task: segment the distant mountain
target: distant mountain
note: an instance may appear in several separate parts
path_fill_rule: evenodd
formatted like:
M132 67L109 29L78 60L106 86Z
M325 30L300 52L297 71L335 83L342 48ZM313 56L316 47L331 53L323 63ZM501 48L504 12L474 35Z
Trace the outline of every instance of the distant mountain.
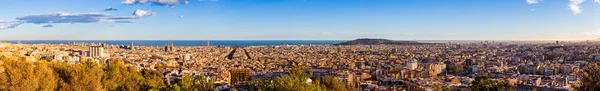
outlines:
M353 40L340 43L333 45L417 45L428 44L432 44L430 43L422 43L415 41L397 41L385 39L375 39L365 38L361 38L359 39Z

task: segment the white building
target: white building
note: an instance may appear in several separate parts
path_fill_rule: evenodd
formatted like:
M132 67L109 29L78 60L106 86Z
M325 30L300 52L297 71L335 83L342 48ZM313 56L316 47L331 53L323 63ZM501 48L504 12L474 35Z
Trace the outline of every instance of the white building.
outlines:
M406 66L408 70L409 69L412 70L416 70L418 66L418 60L414 59L413 59L409 60L409 61Z
M98 57L104 57L104 51L103 47L99 46L90 46L89 51L88 49L89 53L89 57L97 58Z

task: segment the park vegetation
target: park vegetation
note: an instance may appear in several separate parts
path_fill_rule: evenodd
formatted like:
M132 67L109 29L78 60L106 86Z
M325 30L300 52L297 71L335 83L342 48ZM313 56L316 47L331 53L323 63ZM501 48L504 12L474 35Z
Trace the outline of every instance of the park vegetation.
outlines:
M132 91L215 91L214 79L208 79L202 75L194 77L188 76L184 76L178 81L169 85L164 80L164 75L158 71L146 69L138 69L134 67L129 67L124 65L121 60L111 60L104 64L100 64L95 61L89 60L82 60L80 64L68 65L67 63L42 60L31 62L21 58L0 56L0 91L29 91L33 90L44 91ZM252 81L249 85L253 91L353 91L357 90L357 86L353 85L349 85L333 77L327 77L319 78L314 81L309 81L310 73L303 72L299 67L289 71L289 75L274 79L260 80Z

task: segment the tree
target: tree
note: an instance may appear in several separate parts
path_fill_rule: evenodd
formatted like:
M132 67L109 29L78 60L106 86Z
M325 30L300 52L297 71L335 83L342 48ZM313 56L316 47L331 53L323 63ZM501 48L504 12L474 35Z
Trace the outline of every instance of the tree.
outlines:
M213 84L215 81L215 79L208 79L203 75L199 75L197 78L198 84L195 85L196 88L200 91L212 91L216 90L215 87L215 85Z
M59 83L58 89L60 90L75 91L79 91L83 90L88 91L99 91L103 89L101 81L103 72L101 68L95 62L89 61L84 61L80 64L74 65L67 65L63 63L60 63L54 66L56 70L55 70L58 74L61 79Z
M196 78L188 76L183 76L181 81L177 83L177 86L180 86L180 88L186 91L214 91L215 89L215 88L214 84L213 84L215 80L213 79L205 79L207 78L203 75L200 75L196 77Z
M579 79L580 81L578 82L579 84L575 86L575 89L579 91L600 91L600 63L593 63L595 64L591 64L584 67L580 73L578 73Z
M309 79L310 73L308 74L303 71L301 67L296 67L291 70L288 71L289 75L273 80L268 80L258 81L254 83L254 86L260 91L325 91L326 89L321 85L319 81L315 81L314 83L310 83L306 81Z
M144 79L142 82L142 87L141 91L142 90L159 89L164 87L165 86L164 79L163 80L164 76L160 72L152 70L143 69L141 72Z
M324 76L326 77L322 77L317 80L318 81L328 90L333 91L356 91L357 89L356 85L355 85L352 83L345 83L340 80L336 79L332 76Z
M34 71L35 67L31 62L25 61L19 61L11 59L7 59L2 61L4 62L3 66L6 70L0 74L0 85L0 90L18 90L16 91L33 90L38 89L38 83L37 83L39 78L36 77Z
M188 76L183 76L181 80L181 82L180 80L177 84L184 90L189 91L196 91L192 89L194 89L194 86L196 82L195 83L195 78Z
M499 81L491 80L489 77L485 76L477 76L474 81L471 82L471 90L474 91L498 91L503 90L512 86L508 84L509 83Z

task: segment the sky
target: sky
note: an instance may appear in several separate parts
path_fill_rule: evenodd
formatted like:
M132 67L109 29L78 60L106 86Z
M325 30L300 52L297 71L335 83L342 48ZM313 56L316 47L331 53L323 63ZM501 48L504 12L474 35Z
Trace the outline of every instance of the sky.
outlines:
M0 0L0 40L349 40L359 38L381 38L397 40L596 40L600 38L600 6L600 0Z

